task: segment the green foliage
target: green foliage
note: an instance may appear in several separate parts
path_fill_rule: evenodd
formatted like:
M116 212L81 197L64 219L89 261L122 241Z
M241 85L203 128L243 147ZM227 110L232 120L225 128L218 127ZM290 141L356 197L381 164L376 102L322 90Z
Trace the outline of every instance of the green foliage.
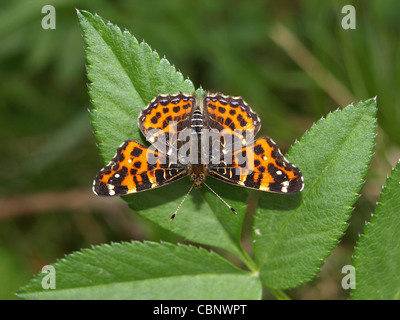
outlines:
M181 299L261 299L261 285L258 279L250 274L237 268L216 254L199 248L182 245L174 245L166 243L160 244L149 242L133 242L98 246L71 254L54 264L56 272L56 290L42 290L42 283L45 273L40 274L18 293L21 298L28 299Z
M93 105L91 116L93 125L105 163L109 162L121 142L131 139L146 143L137 126L137 118L141 110L159 93L194 92L193 84L173 68L166 59L162 59L144 42L140 43L127 31L123 32L111 23L105 24L99 16L94 16L82 10L78 15L84 35L88 65L88 77L91 82L89 90ZM166 212L173 213L190 186L187 181L181 181L153 192L131 195L125 198L133 209L137 210L139 214L192 241L223 248L241 255L240 236L241 226L245 211L246 191L238 192L231 205L235 206L240 214L226 217L226 207L216 198L203 190L199 193L196 189L193 197L183 205L182 212L191 212L192 214L181 215L171 224L165 215ZM216 191L221 192L221 196L230 195L235 188L218 184ZM206 224L208 229L203 228Z
M397 159L400 139L399 87L400 83L399 36L399 0L369 1L242 1L228 1L205 0L201 1L174 0L132 1L83 0L75 1L2 1L0 14L0 73L6 76L0 87L0 168L0 246L3 252L0 259L1 297L8 298L34 273L63 255L96 244L135 239L182 241L177 235L167 231L131 212L126 204L118 199L98 199L91 193L90 183L103 161L95 144L86 110L89 106L81 30L77 21L75 8L81 8L98 14L133 32L139 41L143 39L171 62L198 87L202 85L211 91L243 96L262 119L260 136L269 135L286 152L292 142L321 117L337 106L375 96L379 97L378 123L379 129L373 161L347 229L338 246L325 261L323 269L316 279L289 292L292 298L309 299L346 299L351 291L340 288L341 266L350 263L355 244L378 200L380 188ZM321 75L333 75L354 98L346 98L332 86L329 91L308 75L316 66L290 43L303 64L299 64L288 51L272 39L278 25L284 26L325 70ZM248 212L244 218L242 237L243 246L250 254L252 217L255 207L254 198L250 197ZM42 30L41 25L41 7L52 3L56 8L57 26L56 30ZM357 30L341 29L341 9L344 4L354 5L357 15ZM179 213L179 220L193 215L185 209ZM231 203L235 191L224 197ZM167 207L165 225L171 213ZM201 205L200 194L193 194ZM135 130L137 119L131 118ZM207 228L203 226L199 229L205 234ZM218 188L224 190L224 185L216 184ZM173 201L177 195L170 191ZM264 298L271 298L266 290ZM246 206L240 199L239 206ZM166 205L169 199L159 203ZM70 191L74 200L70 202Z
M364 233L360 239L354 254L353 262L356 272L356 288L352 290L352 299L365 299L370 300L374 299L395 300L400 300L400 275L399 271L400 259L400 247L399 243L400 235L400 221L399 217L400 207L400 163L398 163L387 180L387 185L382 189L380 202L376 207L375 213L365 227Z
M20 284L28 280L32 276L28 270L24 269L24 265L15 256L11 254L6 250L0 246L0 274L8 274L8 277L2 277L1 281L0 292L0 300L5 300L16 299L16 297L13 293L20 287Z
M81 298L167 299L259 299L261 295L261 283L274 291L277 297L285 297L279 290L297 286L312 279L342 235L371 160L375 137L376 99L370 99L334 112L317 122L290 150L288 158L302 169L305 181L305 190L295 195L282 195L259 192L261 197L254 224L254 262L241 246L242 224L246 209L247 189L224 184L218 181L210 181L210 186L238 210L238 215L233 215L219 199L205 189L197 190L189 197L172 223L168 217L177 207L189 187L189 181L183 180L162 188L124 197L131 207L141 215L166 229L191 241L227 250L237 255L250 271L239 269L217 254L193 247L177 246L167 243L140 243L105 245L69 255L54 265L57 271L57 290L43 290L40 283L44 275L40 275L19 291L19 296L26 299ZM92 122L102 155L106 163L111 159L117 147L126 139L144 140L137 127L136 120L141 109L158 93L194 92L194 85L173 68L166 59L162 59L144 42L139 44L131 34L85 11L77 11L84 37L88 65L89 91L93 106L91 112Z
M140 112L158 93L193 92L194 88L192 83L188 80L184 80L182 74L176 71L166 59L160 59L157 53L153 51L145 42L140 43L127 31L122 32L118 27L110 23L105 23L100 17L84 11L77 11L83 33L86 46L87 68L88 79L90 80L89 91L93 108L91 112L92 123L99 143L99 148L104 158L110 159L121 142L131 138L143 143L145 142L136 125L136 120Z
M266 286L274 288L286 288L298 286L314 277L330 252L336 245L347 226L346 222L349 218L354 204L358 197L357 193L363 185L363 178L367 172L372 153L375 137L374 131L375 127L376 101L371 99L354 105L350 105L342 110L337 110L317 122L290 150L288 158L301 168L305 182L305 189L299 194L290 196L277 194L266 194L262 196L255 220L254 253L257 264L261 267L261 278Z
M139 214L161 226L191 241L224 249L243 257L245 255L240 243L241 229L243 220L246 210L246 201L247 195L246 191L233 186L226 186L222 182L214 181L207 181L212 188L232 206L237 210L238 214L234 215L219 199L205 188L198 190L193 190L191 196L185 201L173 222L169 222L169 217L176 209L191 186L189 179L185 179L171 185L158 189L154 190L150 193L136 194L125 197L131 207L136 210Z

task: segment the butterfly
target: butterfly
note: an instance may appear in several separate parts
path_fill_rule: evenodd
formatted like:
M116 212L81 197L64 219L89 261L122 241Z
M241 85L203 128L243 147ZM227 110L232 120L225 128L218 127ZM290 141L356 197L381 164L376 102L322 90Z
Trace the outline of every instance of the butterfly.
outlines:
M267 136L254 140L261 126L260 118L241 97L228 96L218 93L187 94L180 92L176 94L158 94L138 116L138 125L146 140L151 143L150 148L133 140L124 141L119 147L110 163L98 172L93 183L93 193L102 196L120 196L160 187L189 176L193 184L171 219L172 220L181 205L193 188L205 185L225 203L232 211L236 213L205 181L207 176L235 185L271 192L288 194L300 192L304 186L304 180L300 170L283 156L275 142Z

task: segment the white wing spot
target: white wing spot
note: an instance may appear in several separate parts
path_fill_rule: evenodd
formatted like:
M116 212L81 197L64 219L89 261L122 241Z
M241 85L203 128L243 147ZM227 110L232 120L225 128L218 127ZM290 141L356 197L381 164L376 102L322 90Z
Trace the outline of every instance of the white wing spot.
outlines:
M289 181L285 181L282 183L283 187L287 188L289 185Z

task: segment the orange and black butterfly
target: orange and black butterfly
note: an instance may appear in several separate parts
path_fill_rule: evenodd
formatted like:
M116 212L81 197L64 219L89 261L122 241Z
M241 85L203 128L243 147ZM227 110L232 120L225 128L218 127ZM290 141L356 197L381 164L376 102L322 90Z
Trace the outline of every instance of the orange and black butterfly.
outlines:
M138 118L139 128L146 138L154 147L147 147L137 142L129 140L122 143L110 163L98 172L94 180L93 189L95 194L103 196L120 196L160 187L188 176L193 183L189 193L194 187L209 186L204 182L207 176L232 184L254 189L279 193L298 193L304 188L304 182L301 172L297 167L286 160L272 139L265 137L253 140L261 125L259 117L244 101L241 97L226 96L219 93L199 95L179 93L175 95L157 95L141 113Z

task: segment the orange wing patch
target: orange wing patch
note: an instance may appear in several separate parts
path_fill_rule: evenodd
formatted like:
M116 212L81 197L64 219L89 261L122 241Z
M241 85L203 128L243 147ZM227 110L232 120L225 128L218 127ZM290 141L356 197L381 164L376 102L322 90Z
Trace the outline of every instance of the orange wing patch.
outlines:
M232 131L237 130L245 130L252 131L255 136L259 130L261 125L259 117L244 101L241 97L223 96L225 95L219 94L206 96L204 99L204 103L209 116L208 125L211 128L215 128L219 130L228 129Z
M223 161L217 165L209 165L208 170L209 175L226 182L239 185L250 188L279 193L296 193L302 190L304 185L304 181L300 170L288 161L281 153L278 147L269 137L258 139L252 144L241 149L233 153L231 163L227 165L227 161Z
M195 100L193 96L187 96L181 93L174 95L157 95L141 113L138 118L139 128L148 141L156 146L160 150L164 150L166 145L174 146L180 132L186 128L190 128L190 122L195 104Z
M115 156L109 164L101 170L94 179L93 190L95 194L105 196L119 196L142 191L158 187L182 178L188 174L187 169L179 164L172 164L168 163L168 157L156 151L150 149L134 141L126 141L118 148Z

